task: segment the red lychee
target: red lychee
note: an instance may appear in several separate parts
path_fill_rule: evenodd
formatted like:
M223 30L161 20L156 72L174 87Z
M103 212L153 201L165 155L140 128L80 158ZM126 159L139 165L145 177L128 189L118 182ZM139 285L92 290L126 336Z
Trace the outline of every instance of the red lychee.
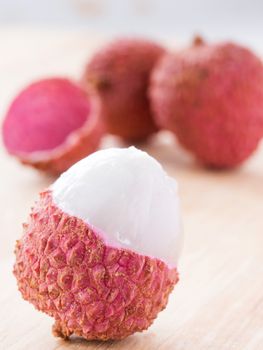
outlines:
M156 63L164 52L164 48L153 42L140 39L119 39L109 44L96 53L86 67L82 80L85 87L94 91L100 96L102 103L102 113L108 132L121 137L129 141L143 141L149 136L157 131L157 127L152 117L147 94L150 73Z
M178 280L177 261L181 244L181 223L179 201L176 182L165 173L159 163L145 153L134 148L126 149L109 149L97 152L77 163L66 172L46 191L40 194L40 199L31 213L28 223L24 225L24 233L16 246L16 260L14 271L21 295L37 308L55 318L54 334L65 338L73 334L89 339L121 339L135 332L147 329L167 303L169 295Z
M175 133L180 143L195 155L197 159L207 166L218 168L224 168L236 166L245 160L256 148L263 134L263 66L261 60L247 49L233 43L206 44L200 39L195 41L194 45L190 48L178 53L165 55L152 74L150 94L152 106L158 125Z
M3 126L3 137L4 143L9 153L17 157L21 162L52 173L59 173L65 170L78 160L91 153L97 149L101 138L103 134L103 126L99 114L99 102L93 97L88 96L79 86L67 79L61 78L51 78L38 81L30 85L26 88L15 98L10 107L5 118Z

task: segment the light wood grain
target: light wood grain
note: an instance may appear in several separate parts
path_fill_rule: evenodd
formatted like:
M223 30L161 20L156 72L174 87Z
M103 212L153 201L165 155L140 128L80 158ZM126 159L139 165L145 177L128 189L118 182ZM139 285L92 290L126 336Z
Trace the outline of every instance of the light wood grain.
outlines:
M180 265L181 280L170 298L168 306L161 314L150 329L141 334L137 334L119 342L87 342L74 337L69 343L53 337L50 330L52 321L49 317L34 310L32 306L23 300L18 292L12 275L13 249L15 241L21 234L21 223L25 218L39 191L50 184L53 179L22 166L13 159L7 156L1 146L0 157L1 180L0 185L0 236L0 349L11 350L99 349L200 350L210 349L217 350L263 350L263 170L263 147L243 167L235 171L215 172L202 169L189 156L178 148L169 134L163 133L144 148L162 162L169 173L178 179L182 201L185 232L185 243ZM44 32L33 33L29 30L0 30L1 53L0 62L0 111L2 115L12 94L29 80L37 77L54 74L61 74L77 77L86 58L102 39L88 34ZM119 142L113 138L105 138L104 147Z

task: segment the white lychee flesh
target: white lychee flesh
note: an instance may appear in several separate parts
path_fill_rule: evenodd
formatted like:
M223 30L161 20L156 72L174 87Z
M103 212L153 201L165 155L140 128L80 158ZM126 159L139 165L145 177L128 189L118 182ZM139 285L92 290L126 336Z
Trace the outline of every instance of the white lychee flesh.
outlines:
M62 175L52 186L52 195L54 203L64 212L81 219L98 231L109 245L129 249L137 253L160 259L170 266L177 266L178 256L181 248L182 232L179 199L176 180L168 176L160 164L145 152L139 150L133 147L123 149L113 148L99 151L78 162Z

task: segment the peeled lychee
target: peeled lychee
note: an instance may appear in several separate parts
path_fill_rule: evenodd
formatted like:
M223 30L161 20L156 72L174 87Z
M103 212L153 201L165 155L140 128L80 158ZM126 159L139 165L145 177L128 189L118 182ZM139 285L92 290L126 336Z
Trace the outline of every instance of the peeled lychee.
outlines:
M101 138L103 134L103 128L101 120L99 116L99 103L95 97L90 97L79 87L67 79L61 78L53 78L37 81L26 88L15 98L10 107L5 118L3 126L3 135L4 143L9 153L15 156L23 163L31 165L39 169L48 171L54 173L60 173L68 168L77 161L95 151L98 147Z
M255 56L252 52L245 48L232 43L207 44L198 38L191 48L175 54L166 54L153 72L150 93L152 106L158 125L175 133L180 143L193 153L199 161L206 165L219 168L236 166L245 160L256 148L263 134L263 66L261 60Z
M66 172L46 191L41 193L40 198L32 210L28 223L24 225L24 234L17 244L14 271L22 296L37 308L55 318L54 334L66 338L73 334L89 339L121 339L135 332L147 329L160 311L165 308L170 293L178 280L177 263L181 242L181 223L176 181L166 174L158 162L143 152L132 147L127 149L110 149L99 151L77 163Z
M96 53L88 64L83 76L83 84L89 89L93 90L100 96L102 103L102 113L108 132L130 141L142 141L154 133L158 130L151 113L147 93L149 78L152 69L163 53L164 49L155 43L150 41L138 39L120 39L109 44Z

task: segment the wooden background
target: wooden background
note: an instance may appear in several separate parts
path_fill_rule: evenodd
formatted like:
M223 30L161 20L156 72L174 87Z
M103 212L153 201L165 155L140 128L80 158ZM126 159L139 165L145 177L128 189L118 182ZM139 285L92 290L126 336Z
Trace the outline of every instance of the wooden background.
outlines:
M25 218L39 191L49 185L53 179L21 165L6 155L2 146L0 152L0 291L0 350L106 349L193 350L219 349L236 350L263 350L263 166L263 147L242 167L238 170L217 172L204 170L176 145L169 134L163 133L143 148L162 162L169 173L175 176L179 183L182 202L185 232L185 244L180 264L181 280L172 294L167 309L163 311L150 329L141 334L137 334L119 342L89 342L76 338L68 342L53 337L50 330L52 321L49 317L34 310L32 306L23 300L17 290L14 277L11 272L14 258L13 251L15 241L21 234L21 224ZM30 80L49 75L68 75L77 78L88 55L101 43L102 39L91 34L61 33L54 34L50 31L38 31L1 29L0 34L1 51L0 60L0 111L2 116L15 92ZM108 137L104 140L103 147L119 143L113 138Z

